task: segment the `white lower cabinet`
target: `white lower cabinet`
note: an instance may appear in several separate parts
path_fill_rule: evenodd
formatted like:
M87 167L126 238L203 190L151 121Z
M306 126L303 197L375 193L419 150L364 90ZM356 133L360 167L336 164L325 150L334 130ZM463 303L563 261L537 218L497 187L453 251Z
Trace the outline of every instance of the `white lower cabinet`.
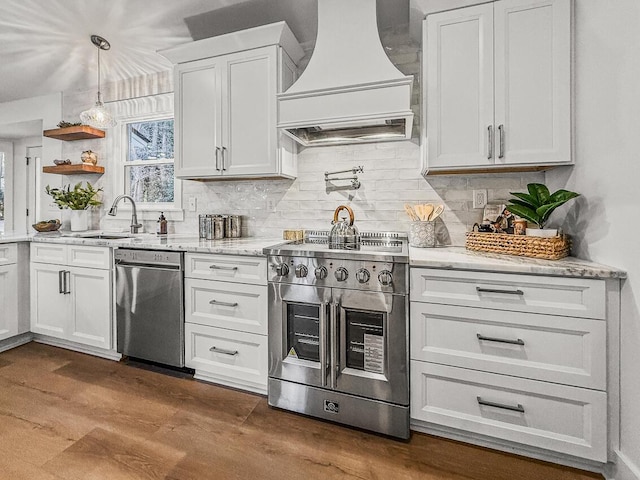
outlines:
M411 405L412 417L423 421L533 446L602 462L606 461L607 396L605 392L567 386L423 362L411 361Z
M17 298L18 300L17 289L18 267L16 263L7 265L0 265L0 341L9 338L18 334L18 309Z
M604 280L415 268L411 272L411 416L413 425L426 430L448 431L471 440L484 437L496 439L510 447L518 445L525 453L529 447L600 462L607 462L608 429L607 382L607 300Z
M201 379L263 394L267 392L268 361L267 328L267 273L266 258L260 257L186 253L185 259L185 363L187 367L195 369L195 377Z
M265 393L268 364L267 337L263 335L258 335L232 330L187 323L185 327L185 354L187 361L187 366L195 369L199 378L260 393Z
M11 338L29 331L28 288L28 243L6 243L0 245L0 342ZM4 342L0 349L17 344L10 342Z
M112 317L110 251L109 247L91 247L56 244L52 245L33 243L32 247L31 274L31 331L40 334L84 345L106 349L112 349ZM60 259L61 263L44 263ZM71 266L78 264L87 266Z

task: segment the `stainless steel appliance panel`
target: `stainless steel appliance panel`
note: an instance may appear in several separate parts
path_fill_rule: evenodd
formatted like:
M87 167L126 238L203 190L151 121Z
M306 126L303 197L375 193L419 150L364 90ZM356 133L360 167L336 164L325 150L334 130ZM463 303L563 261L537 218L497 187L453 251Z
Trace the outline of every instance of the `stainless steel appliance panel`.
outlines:
M306 385L269 378L269 392L268 403L272 406L376 432L404 439L408 439L410 435L410 423L409 406L402 406L379 401Z
M328 310L331 297L331 289L295 285L277 284L269 283L268 288L269 320L269 375L286 380L319 386L327 385L328 363L327 339L328 335ZM296 349L295 342L302 340L304 346L305 338L308 352L314 345L318 355L311 355ZM296 331L297 326L301 327Z
M184 322L182 261L180 256L179 266L161 265L153 265L153 259L144 258L152 264L130 263L122 259L116 265L116 307L117 329L117 350L124 355L178 367L184 367ZM136 252L134 256L141 257L142 253ZM174 251L167 259L173 260ZM165 252L153 252L159 256Z
M408 368L408 324L407 320L408 300L406 296L381 293L333 289L333 301L336 306L336 318L337 328L331 340L335 346L335 389L350 394L373 397L378 400L407 405L409 401Z

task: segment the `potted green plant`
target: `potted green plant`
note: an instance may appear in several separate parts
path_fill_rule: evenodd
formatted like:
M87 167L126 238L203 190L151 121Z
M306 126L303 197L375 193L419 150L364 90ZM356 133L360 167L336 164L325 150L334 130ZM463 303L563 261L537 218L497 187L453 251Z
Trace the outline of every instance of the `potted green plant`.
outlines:
M95 189L89 182L86 182L86 187L82 188L82 181L72 188L68 185L59 189L57 188L51 188L48 184L45 189L47 194L51 196L60 209L71 209L71 231L84 231L88 229L88 208L92 206L100 206L102 203L97 197L102 188Z
M526 235L545 237L552 237L557 235L557 229L544 229L544 226L553 211L564 204L568 201L580 195L580 194L566 190L561 189L551 194L549 190L545 185L537 183L532 183L527 185L528 193L511 192L517 199L511 199L507 209L512 213L536 225L539 228L527 228Z

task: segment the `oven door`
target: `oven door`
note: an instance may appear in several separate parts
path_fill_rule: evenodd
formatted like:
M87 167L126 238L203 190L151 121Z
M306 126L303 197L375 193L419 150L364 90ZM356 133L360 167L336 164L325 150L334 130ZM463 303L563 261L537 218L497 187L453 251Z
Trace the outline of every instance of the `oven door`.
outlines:
M407 296L378 292L366 292L334 289L329 321L331 374L330 386L338 391L401 405L409 405L408 369L408 339Z
M331 297L331 289L305 285L269 284L269 377L325 388L328 382L328 316Z

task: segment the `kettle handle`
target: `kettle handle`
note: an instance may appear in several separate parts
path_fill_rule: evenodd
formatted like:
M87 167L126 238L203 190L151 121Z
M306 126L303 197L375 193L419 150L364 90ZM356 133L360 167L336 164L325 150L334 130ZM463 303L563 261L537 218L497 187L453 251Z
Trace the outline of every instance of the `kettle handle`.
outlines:
M339 205L341 206L338 206L334 213L333 222L334 224L339 222L338 221L338 215L341 210L345 210L349 213L349 217L350 221L349 226L352 226L354 222L354 213L352 209L348 206L344 205Z

